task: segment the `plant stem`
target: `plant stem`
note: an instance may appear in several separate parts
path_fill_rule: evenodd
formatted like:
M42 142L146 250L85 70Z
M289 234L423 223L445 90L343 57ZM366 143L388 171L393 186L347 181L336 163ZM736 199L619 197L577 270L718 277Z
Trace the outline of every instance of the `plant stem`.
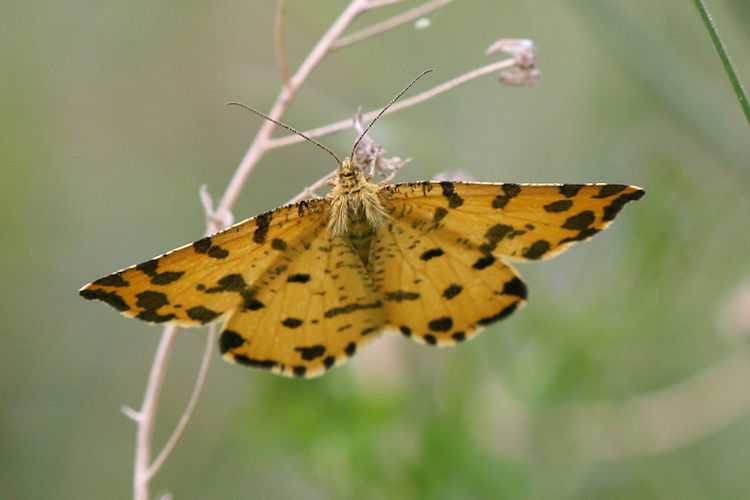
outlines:
M137 428L133 483L135 500L148 500L149 496L151 446L157 410L157 404L166 372L166 368L170 354L178 333L178 327L174 325L167 325L163 330L151 368L141 408L136 414Z
M739 100L742 109L749 124L750 124L750 107L747 94L737 74L733 64L724 44L722 41L711 16L708 12L703 0L693 0L697 9L721 60L728 77Z

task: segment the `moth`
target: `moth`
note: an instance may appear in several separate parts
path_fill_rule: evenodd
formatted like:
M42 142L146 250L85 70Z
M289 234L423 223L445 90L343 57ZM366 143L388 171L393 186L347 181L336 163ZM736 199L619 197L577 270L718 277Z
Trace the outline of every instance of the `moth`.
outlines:
M84 286L79 293L86 299L103 301L124 314L147 322L197 326L219 320L224 321L218 347L227 360L288 376L313 377L345 361L384 332L394 332L429 345L444 346L468 340L484 327L510 316L527 298L527 287L508 262L547 259L605 229L625 205L645 195L640 187L616 184L530 184L430 181L395 184L372 184L350 157L340 162L332 191L326 197L285 205L142 263L111 274Z

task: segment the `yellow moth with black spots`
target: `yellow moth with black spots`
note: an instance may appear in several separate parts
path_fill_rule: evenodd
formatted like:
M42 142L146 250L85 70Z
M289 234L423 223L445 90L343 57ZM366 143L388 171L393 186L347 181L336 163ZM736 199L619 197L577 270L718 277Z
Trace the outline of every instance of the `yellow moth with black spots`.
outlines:
M219 344L223 356L231 361L289 376L315 376L346 360L386 330L432 345L450 345L471 338L483 327L507 317L525 301L527 288L506 260L537 260L554 256L575 242L586 240L607 227L626 203L641 198L645 192L638 187L612 184L525 184L430 181L387 185L370 183L360 169L348 158L340 164L334 187L326 198L303 201L277 208L153 259L94 281L79 290L82 297L104 301L124 314L152 323L174 323L184 326L202 325L221 318L224 322Z

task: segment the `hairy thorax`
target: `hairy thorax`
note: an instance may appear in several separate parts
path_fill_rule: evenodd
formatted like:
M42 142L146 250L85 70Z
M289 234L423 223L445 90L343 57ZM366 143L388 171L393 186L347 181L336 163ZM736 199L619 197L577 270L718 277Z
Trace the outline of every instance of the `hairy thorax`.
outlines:
M384 226L388 214L378 195L379 186L368 182L363 173L353 163L350 159L346 158L339 167L333 190L329 193L328 198L331 207L328 227L333 237L344 236L349 238L363 263L367 264L370 245L372 238L376 231Z

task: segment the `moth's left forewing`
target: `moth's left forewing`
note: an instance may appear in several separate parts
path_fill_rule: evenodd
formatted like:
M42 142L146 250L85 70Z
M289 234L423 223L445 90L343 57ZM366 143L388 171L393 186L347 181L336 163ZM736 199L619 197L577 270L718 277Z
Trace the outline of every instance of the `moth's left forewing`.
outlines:
M248 307L253 301L253 294L256 287L262 286L261 278L271 270L282 268L306 250L312 236L325 221L328 207L324 200L309 200L277 209L243 221L229 228L139 264L114 273L84 286L79 293L86 299L103 301L125 315L154 323L168 322L186 326L202 325L212 321L238 307Z
M430 181L386 186L379 191L384 204L393 216L415 211L430 224L429 230L440 232L444 238L453 239L464 247L518 260L534 260L547 258L559 253L575 242L589 239L609 225L625 204L643 197L644 191L639 187L615 184L534 184L442 182Z

